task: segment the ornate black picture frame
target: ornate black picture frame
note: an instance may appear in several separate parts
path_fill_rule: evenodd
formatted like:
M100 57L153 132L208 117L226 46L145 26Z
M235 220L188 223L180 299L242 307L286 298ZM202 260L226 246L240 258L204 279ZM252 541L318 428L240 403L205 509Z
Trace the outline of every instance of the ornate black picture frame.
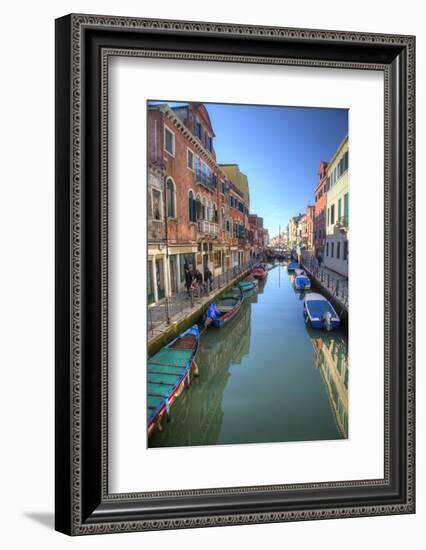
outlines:
M385 35L323 30L314 30L84 15L69 15L56 20L56 530L74 535L256 523L414 513L414 298L415 40L413 36ZM108 58L115 55L159 58L277 64L381 71L384 75L385 161L385 290L384 479L289 485L237 487L148 493L112 494L108 492L107 448L108 363L107 296L107 195L108 191L107 144L108 103L107 90Z

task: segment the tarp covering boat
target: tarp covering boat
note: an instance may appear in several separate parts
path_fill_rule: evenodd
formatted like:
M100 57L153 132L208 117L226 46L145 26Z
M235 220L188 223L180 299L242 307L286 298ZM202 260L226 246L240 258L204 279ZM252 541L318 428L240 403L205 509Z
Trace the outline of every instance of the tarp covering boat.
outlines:
M305 275L299 275L295 277L294 286L296 290L307 290L311 288L311 282L309 278Z
M192 370L195 366L194 357L198 348L200 335L198 327L194 325L154 355L148 359L147 380L148 435L158 428L164 415L169 413L171 405L184 388L185 380L189 383Z
M325 297L320 294L314 293L309 293L305 295L304 304L304 314L306 322L309 322L312 327L320 329L325 328L328 330L337 329L340 325L340 319L330 302Z
M294 262L290 262L287 266L287 270L293 270L300 269L301 267L299 263Z

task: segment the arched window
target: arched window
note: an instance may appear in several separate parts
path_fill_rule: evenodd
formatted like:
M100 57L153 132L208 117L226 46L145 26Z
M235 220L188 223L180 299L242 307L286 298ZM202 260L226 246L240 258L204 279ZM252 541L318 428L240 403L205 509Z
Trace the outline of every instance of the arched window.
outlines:
M202 203L202 212L201 210L202 219L206 220L206 200L203 196Z
M224 208L221 208L221 217L222 229L226 229L226 225L225 214Z
M202 208L201 199L199 194L197 194L196 199L196 204L195 208L196 212L196 220L198 220L202 219Z
M189 222L196 222L196 201L195 201L193 193L191 189L189 192L188 199L188 212Z
M168 217L175 218L176 216L176 198L175 185L172 179L168 177L166 184L166 195L167 213Z
M213 207L213 222L218 223L218 211L217 206L214 202Z

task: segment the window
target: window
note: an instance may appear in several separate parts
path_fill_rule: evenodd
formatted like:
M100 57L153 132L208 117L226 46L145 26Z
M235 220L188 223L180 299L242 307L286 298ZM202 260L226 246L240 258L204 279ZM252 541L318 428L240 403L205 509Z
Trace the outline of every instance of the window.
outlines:
M166 188L166 195L167 213L168 217L172 218L176 218L175 197L175 186L173 180L170 178L167 179Z
M225 216L224 208L222 208L221 211L221 218L222 228L225 229L226 229L226 225Z
M201 202L200 195L197 195L196 200L195 213L196 211L196 220L202 219L202 207Z
M331 245L331 257L334 257L334 242L332 242Z
M330 177L327 177L326 184L326 190L328 191L330 188Z
M175 136L174 134L169 128L165 127L164 130L164 147L167 152L174 157L175 153Z
M195 136L197 132L197 119L195 113L193 116L193 130Z
M345 222L348 226L349 222L349 193L346 193L344 196L344 214Z
M343 157L343 171L346 171L348 168L348 152L347 150Z
M188 214L189 222L192 223L196 222L196 203L194 199L194 195L192 191L189 191L188 200Z
M205 145L208 150L209 147L209 136L207 130L205 132Z
M230 230L230 221L228 220L226 220L226 230L229 234Z
M203 133L203 129L202 124L197 122L197 136L200 141L202 141Z
M194 156L193 152L189 149L187 149L187 167L192 170L194 170Z
M218 210L216 204L214 204L213 207L213 221L216 223L218 223Z
M328 208L327 211L327 225L330 225L330 208Z
M333 225L335 221L335 207L334 203L331 207L331 225Z
M225 182L226 181L222 180L221 185L221 193L224 194L225 194Z
M343 199L339 198L338 203L338 219L340 222L342 215L341 207L342 205L342 200Z
M326 256L329 256L329 244L327 241L326 246Z
M161 197L161 193L160 191L156 189L152 189L152 216L154 220L161 220L162 218Z
M343 260L347 261L348 257L348 241L346 240L344 241L343 254Z
M340 250L341 244L339 240L337 243L336 259L340 259Z

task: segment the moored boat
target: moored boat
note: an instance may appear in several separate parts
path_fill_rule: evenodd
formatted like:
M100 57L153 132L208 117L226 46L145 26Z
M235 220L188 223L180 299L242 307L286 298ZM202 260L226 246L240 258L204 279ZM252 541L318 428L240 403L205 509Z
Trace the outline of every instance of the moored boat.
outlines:
M148 359L147 380L148 437L157 429L161 430L164 417L168 418L172 404L184 389L185 385L190 383L192 373L198 374L198 368L194 359L198 349L200 338L198 326L194 325L171 342L154 355Z
M259 265L254 267L251 272L254 278L262 280L263 279L267 276L268 272L265 268Z
M299 263L295 262L290 262L287 266L287 270L289 271L293 271L297 269L301 269L301 267Z
M297 274L294 281L294 286L296 290L309 290L311 287L311 282L309 278L304 274Z
M324 328L329 331L338 328L340 325L340 318L331 304L325 297L317 293L309 293L305 295L304 304L304 312L305 322L310 324L312 328L318 329L322 329Z
M203 319L204 326L212 325L219 328L232 319L238 312L244 299L243 290L239 287L234 287L223 295L217 302L209 305Z
M248 280L240 281L238 284L238 285L243 291L244 292L249 292L255 289L258 285L258 281L254 279L255 280Z

